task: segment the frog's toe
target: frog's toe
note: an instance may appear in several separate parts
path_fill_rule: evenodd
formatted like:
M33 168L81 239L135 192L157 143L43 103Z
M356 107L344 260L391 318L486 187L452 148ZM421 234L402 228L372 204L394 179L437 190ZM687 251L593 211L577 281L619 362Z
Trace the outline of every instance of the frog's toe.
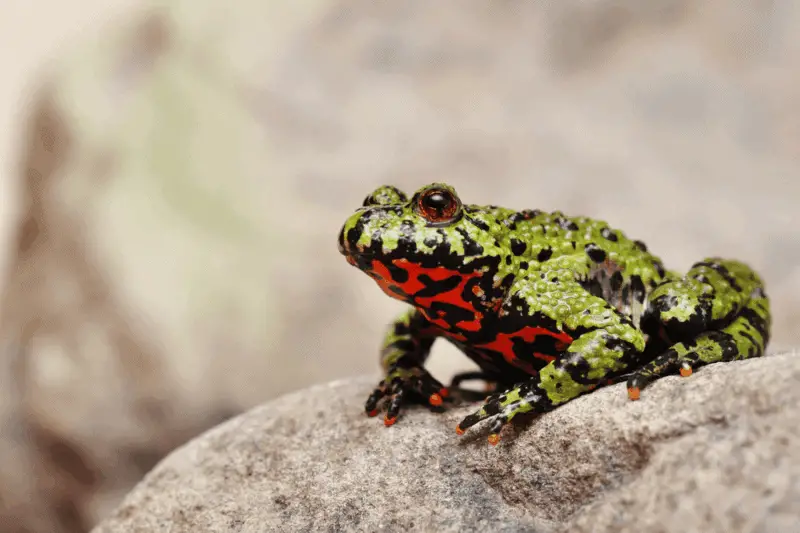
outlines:
M372 392L365 403L365 411L368 416L373 417L378 414L378 407L381 401L387 395L387 389L383 380Z
M494 446L500 441L500 433L503 427L510 422L513 417L517 412L514 406L510 405L503 406L499 400L498 396L488 398L482 408L464 418L456 427L456 433L461 436L471 427L485 420L491 419L490 434L487 441Z
M460 435L473 426L486 419L498 414L500 410L499 402L495 399L490 399L480 409L465 417L456 427L456 432Z

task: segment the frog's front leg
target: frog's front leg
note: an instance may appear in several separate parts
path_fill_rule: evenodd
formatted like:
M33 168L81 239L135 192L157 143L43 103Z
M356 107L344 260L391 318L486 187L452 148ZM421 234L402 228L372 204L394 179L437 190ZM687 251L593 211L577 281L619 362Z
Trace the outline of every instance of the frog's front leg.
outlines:
M651 303L643 319L644 326L657 331L666 339L676 341L671 347L630 376L627 383L629 399L637 400L643 388L652 381L679 371L686 378L698 367L711 363L758 357L764 353L769 337L771 320L769 303L762 280L746 265L740 262L715 258L709 258L694 265L682 279L668 281L657 287L651 295Z
M447 389L424 369L423 365L428 356L435 337L426 331L432 327L425 317L415 309L411 308L399 317L390 328L381 351L381 362L386 376L374 390L365 403L365 410L369 416L377 416L380 407L386 406L384 422L387 427L394 424L403 405L415 399L422 399L434 406L442 405L443 397L448 395Z
M600 386L619 380L620 376L637 363L645 348L645 336L625 317L601 298L593 296L576 284L566 283L558 292L536 296L514 297L504 306L516 327L529 321L531 327L540 327L540 323L562 321L570 332L580 332L567 348L527 381L517 385L502 393L490 396L479 410L463 419L456 429L458 435L483 420L492 419L489 441L493 445L499 442L499 431L518 414L530 412L546 412ZM570 306L568 313L554 305L549 299L556 299Z

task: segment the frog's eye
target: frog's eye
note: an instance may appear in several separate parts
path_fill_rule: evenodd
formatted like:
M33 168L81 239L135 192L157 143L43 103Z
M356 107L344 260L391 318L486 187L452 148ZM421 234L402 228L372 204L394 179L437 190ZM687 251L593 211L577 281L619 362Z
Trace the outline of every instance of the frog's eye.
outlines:
M435 224L442 224L447 223L455 219L459 213L460 205L459 199L450 191L446 189L433 188L425 191L420 195L417 204L417 209L420 215L429 222Z

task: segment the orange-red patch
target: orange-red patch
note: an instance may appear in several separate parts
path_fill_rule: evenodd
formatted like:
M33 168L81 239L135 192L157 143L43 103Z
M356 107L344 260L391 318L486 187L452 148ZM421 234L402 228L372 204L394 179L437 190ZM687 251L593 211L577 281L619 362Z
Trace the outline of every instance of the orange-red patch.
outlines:
M454 326L439 317L434 317L424 311L435 302L446 303L464 309L472 313L475 318L469 321L462 321L454 325L457 328L469 331L480 331L483 314L477 311L472 303L464 299L463 295L466 283L473 278L478 278L482 276L482 272L474 272L465 274L443 267L426 268L404 259L396 259L392 261L394 265L408 272L408 280L401 283L397 282L393 279L389 270L384 264L376 260L372 261L372 273L377 283L386 294L394 298L401 297L394 291L398 291L414 299L414 304L422 309L423 313L430 322L446 331ZM416 294L426 287L419 279L424 274L434 281L441 281L456 275L461 279L454 288L434 296L414 298ZM464 336L453 332L450 337L459 340L464 340Z
M476 348L492 350L501 354L507 362L530 373L535 373L536 369L529 363L525 362L519 360L513 350L513 339L519 338L528 343L533 343L537 337L542 335L553 337L566 348L571 344L573 340L571 336L564 332L558 331L552 331L545 328L527 326L516 332L498 334L494 340L489 343L476 346ZM548 363L554 360L555 356L538 352L533 352L532 356Z

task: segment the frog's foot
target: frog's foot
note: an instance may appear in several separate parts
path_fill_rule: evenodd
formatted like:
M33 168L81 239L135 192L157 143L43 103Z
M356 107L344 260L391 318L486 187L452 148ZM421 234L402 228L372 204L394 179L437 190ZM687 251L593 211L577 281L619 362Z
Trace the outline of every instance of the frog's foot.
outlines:
M365 410L369 416L376 416L383 406L387 406L384 423L387 427L393 425L396 421L402 406L415 399L424 398L430 406L439 407L449 395L448 389L435 379L425 370L419 367L399 368L390 369L388 374L374 390L365 403Z
M524 383L517 385L502 393L497 393L487 397L482 408L464 418L456 428L456 433L461 436L466 430L484 420L492 419L488 440L490 444L495 445L499 442L501 429L517 415L533 411L540 412L549 410L550 402L545 393L538 388L539 380L533 379Z
M681 376L688 377L698 365L699 355L694 351L687 351L683 342L675 345L642 368L628 377L627 382L627 390L629 399L634 401L640 398L641 390L653 381L662 377L673 374L679 367Z

